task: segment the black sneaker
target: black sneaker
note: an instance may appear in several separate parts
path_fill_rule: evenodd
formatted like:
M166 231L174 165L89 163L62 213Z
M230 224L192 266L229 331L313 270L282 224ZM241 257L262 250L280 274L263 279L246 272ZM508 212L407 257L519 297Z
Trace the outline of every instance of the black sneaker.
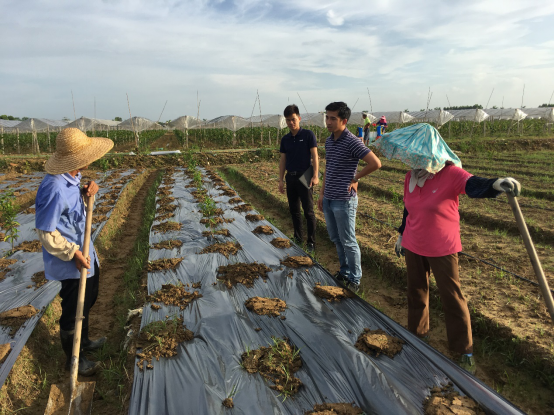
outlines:
M307 248L307 252L312 254L315 253L315 244L311 243L307 243L306 248Z
M462 355L458 363L460 367L464 369L470 373L470 374L475 375L476 371L476 365L475 360L473 356L469 356L465 354L463 355Z
M338 283L344 286L348 285L348 281L347 277L341 274L339 270L336 274L335 272L334 278L338 281Z
M353 282L349 282L346 286L346 288L354 292L358 292L360 288L360 284L355 283Z

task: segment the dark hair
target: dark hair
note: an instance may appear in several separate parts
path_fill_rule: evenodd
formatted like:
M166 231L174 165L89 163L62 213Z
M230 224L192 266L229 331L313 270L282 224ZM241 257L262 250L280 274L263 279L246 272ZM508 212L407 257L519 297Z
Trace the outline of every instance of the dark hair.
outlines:
M325 108L326 111L338 111L338 116L340 119L344 119L349 120L351 115L351 111L345 102L333 102L328 105Z
M288 105L284 110L284 115L285 117L289 117L295 114L298 116L300 116L300 114L298 106L294 104L290 104L292 105Z

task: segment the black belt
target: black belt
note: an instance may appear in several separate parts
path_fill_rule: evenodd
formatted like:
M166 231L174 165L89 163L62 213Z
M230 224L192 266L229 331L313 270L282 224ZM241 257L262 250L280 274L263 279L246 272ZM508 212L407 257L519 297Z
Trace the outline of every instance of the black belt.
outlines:
M287 174L291 176L298 176L302 175L305 171L287 171Z

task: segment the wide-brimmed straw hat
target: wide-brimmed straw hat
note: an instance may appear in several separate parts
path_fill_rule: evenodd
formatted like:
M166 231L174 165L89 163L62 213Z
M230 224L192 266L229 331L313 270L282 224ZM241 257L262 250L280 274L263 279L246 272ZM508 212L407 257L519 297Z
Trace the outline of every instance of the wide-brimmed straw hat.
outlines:
M45 165L46 172L50 174L61 174L76 170L86 166L97 160L107 153L114 145L113 141L107 138L93 137L89 137L79 129L75 128L66 128L59 133L56 138L56 149L54 153L48 160Z

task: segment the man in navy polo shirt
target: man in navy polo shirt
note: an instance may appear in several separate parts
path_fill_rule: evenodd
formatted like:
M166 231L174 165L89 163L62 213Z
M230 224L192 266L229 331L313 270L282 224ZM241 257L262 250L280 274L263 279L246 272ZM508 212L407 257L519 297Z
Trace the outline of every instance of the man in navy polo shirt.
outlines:
M303 242L302 222L300 208L301 203L307 223L307 250L311 252L315 251L315 236L316 220L313 208L313 186L319 184L318 173L318 164L317 141L314 133L310 130L302 129L299 124L301 119L298 107L293 104L287 106L284 111L284 116L290 132L281 139L280 151L281 155L279 166L279 189L280 193L285 193L284 181L285 177L287 197L294 228L294 238L299 245ZM313 175L308 188L298 180L311 165L313 165Z
M330 239L336 246L341 270L334 276L351 290L358 291L362 275L361 262L361 253L355 236L355 221L358 202L357 193L358 181L363 177L380 168L382 163L359 139L346 128L347 122L351 115L351 111L345 102L333 102L326 107L326 123L328 131L332 133L325 143L326 155L326 166L323 183L318 203L318 207L324 214ZM363 160L367 164L361 171L357 172L359 160Z

